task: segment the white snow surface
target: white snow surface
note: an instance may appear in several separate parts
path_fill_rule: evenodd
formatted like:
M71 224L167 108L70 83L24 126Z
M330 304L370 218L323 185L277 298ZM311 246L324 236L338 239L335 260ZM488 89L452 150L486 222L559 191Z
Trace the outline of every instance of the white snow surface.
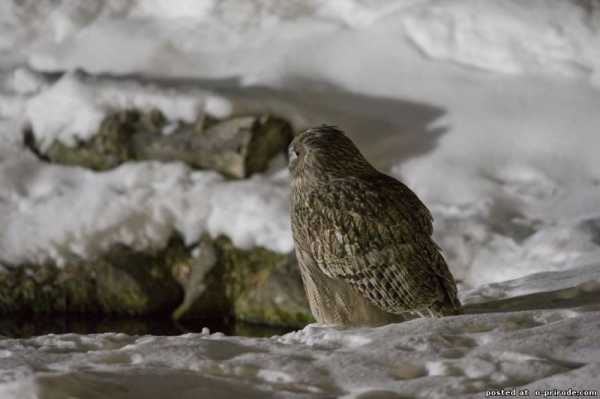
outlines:
M106 252L113 244L122 243L136 249L160 248L176 231L182 234L187 244L194 244L205 230L215 237L221 234L227 234L236 245L242 248L261 246L282 252L290 251L293 245L289 234L281 234L290 230L288 214L288 183L284 176L263 177L257 176L244 181L228 182L215 172L193 171L179 163L166 164L151 162L125 164L109 172L97 173L85 169L43 164L29 156L6 160L0 162L0 184L5 190L0 195L0 222L4 227L0 242L2 260L13 265L27 262L42 263L50 258L62 263L73 257L92 258ZM270 215L272 220L265 223L265 215Z
M597 326L600 321L600 276L597 267L580 273L580 277L597 283L589 291L597 293L596 303L567 308L474 314L436 319L418 319L377 328L344 329L328 326L310 325L299 331L269 338L226 337L219 333L186 334L178 336L131 336L115 333L91 335L48 335L26 339L0 339L0 398L84 397L89 398L170 398L176 391L177 397L312 398L445 398L449 397L478 398L488 395L491 389L529 389L532 397L536 390L588 390L588 396L600 394L600 331ZM554 279L547 274L536 281L554 282L554 289L570 286L569 277ZM521 279L510 283L527 290L531 279ZM467 302L477 301L477 296L465 298ZM567 397L546 392L547 396Z
M451 61L477 68L511 74L533 73L585 77L599 85L600 49L600 9L592 2L580 3L557 0L532 0L525 4L517 0L505 0L488 3L474 0L429 1L361 0L293 0L282 2L273 0L245 1L177 1L102 0L75 2L65 1L54 7L49 1L3 4L4 21L0 50L7 48L17 39L28 47L21 50L21 56L37 69L62 70L81 67L90 72L132 73L137 72L175 76L221 77L243 75L250 81L284 73L296 63L306 63L293 57L299 47L305 51L316 41L326 40L348 29L369 29L376 25L392 23L398 28L392 34L407 39L428 57ZM309 64L318 60L309 56Z

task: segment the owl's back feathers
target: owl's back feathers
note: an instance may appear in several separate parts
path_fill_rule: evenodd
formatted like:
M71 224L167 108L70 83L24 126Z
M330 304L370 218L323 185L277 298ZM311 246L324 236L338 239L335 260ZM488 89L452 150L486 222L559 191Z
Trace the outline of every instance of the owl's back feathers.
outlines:
M435 244L431 239L432 227L432 217L428 210L413 192L400 182L380 172L367 180L351 177L333 180L328 184L318 189L296 194L301 200L295 203L292 220L298 245L313 255L315 262L323 273L332 278L341 279L378 307L389 313L399 314L411 311L425 312L429 310L438 315L456 313L460 307L456 294L455 282Z
M292 179L291 211L292 215L292 228L300 267L312 310L319 321L341 323L366 324L373 320L386 320L385 316L369 317L375 313L398 315L413 313L436 316L460 313L461 306L457 296L456 284L437 246L432 239L432 218L428 209L410 189L399 181L376 170L342 132L330 125L305 131L296 137L290 146L290 171Z

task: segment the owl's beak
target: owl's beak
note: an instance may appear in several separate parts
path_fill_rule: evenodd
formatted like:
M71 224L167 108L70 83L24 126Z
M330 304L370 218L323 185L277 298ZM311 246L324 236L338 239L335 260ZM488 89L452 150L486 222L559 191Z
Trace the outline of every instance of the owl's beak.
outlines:
M290 145L288 148L288 158L290 166L297 160L297 154L293 145Z

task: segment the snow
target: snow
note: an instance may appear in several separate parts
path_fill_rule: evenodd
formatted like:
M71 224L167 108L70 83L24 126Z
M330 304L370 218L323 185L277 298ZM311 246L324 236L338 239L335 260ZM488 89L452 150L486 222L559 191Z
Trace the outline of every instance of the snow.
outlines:
M600 215L597 205L600 194L600 162L597 156L600 96L593 79L598 61L598 9L588 10L572 2L558 2L555 7L506 1L485 5L466 0L446 2L329 2L309 1L281 4L267 0L249 3L225 2L184 3L175 8L164 2L97 2L92 6L62 4L57 7L34 5L26 14L15 4L4 17L30 21L22 29L54 31L54 40L30 32L22 43L28 50L22 66L8 79L13 92L0 95L0 115L31 125L43 148L56 139L68 144L91 136L106 113L122 108L161 109L171 123L164 129L167 135L178 120L191 121L206 113L220 118L235 113L272 111L291 120L297 129L326 121L344 127L368 157L410 185L434 212L436 236L455 274L467 288L549 270L563 270L584 265L600 256L596 230L591 228ZM269 181L209 186L228 198L212 208L193 198L199 191L169 185L180 202L156 210L153 200L148 209L138 211L125 201L108 207L116 215L80 208L87 226L54 227L32 234L41 223L30 223L27 236L40 237L36 244L10 238L0 241L0 248L11 248L0 255L3 262L96 254L114 242L124 242L139 248L160 246L170 232L179 231L190 244L204 231L229 234L241 246L261 245L282 252L290 250L285 183ZM86 174L87 188L94 187L94 197L112 203L114 181L122 177L116 173ZM37 75L36 69L55 71L78 68L112 77L68 72L52 83ZM68 211L36 200L29 221ZM151 167L136 166L129 171L152 186ZM181 181L179 168L165 168L165 182ZM64 173L66 181L80 181L69 168L53 168L50 175ZM239 83L225 86L202 84L212 79L235 78ZM418 115L431 104L439 113L424 121ZM51 193L76 192L79 199L85 188L69 187ZM196 216L174 210L179 205L195 210ZM111 227L91 223L101 214ZM256 190L242 205L232 198L245 198L248 190ZM59 195L48 194L49 203L60 204ZM408 100L424 104L402 110ZM15 201L28 195L4 193ZM132 222L150 215L156 219L141 223ZM97 240L98 245L68 236ZM52 15L54 19L41 23L43 15ZM251 85L272 87L269 93ZM14 209L3 203L4 212Z
M380 0L376 1L343 0L332 2L317 0L296 0L283 3L270 0L250 2L228 1L180 2L175 6L165 1L106 0L81 4L66 2L53 9L44 3L6 6L7 24L5 41L26 35L29 52L23 55L35 68L55 71L81 67L90 72L134 73L139 72L168 76L223 77L241 75L250 81L267 79L293 66L288 60L279 61L273 59L293 57L294 50L312 43L348 33L348 29L369 29L378 24L391 22L396 28L392 33L395 39L404 38L428 57L450 61L476 68L511 74L545 74L589 79L597 85L600 54L600 36L598 32L599 9L591 2L585 5L557 0L534 0L525 5L516 0L505 0L487 4L472 0L457 0L445 2ZM35 36L38 30L51 32L50 38ZM304 68L309 66L305 60L295 60ZM401 54L397 47L389 47L391 51ZM308 56L308 64L318 60Z
M15 265L30 261L38 263L53 259L61 264L73 257L92 258L104 253L114 244L123 243L135 249L162 248L176 230L181 234L188 245L194 244L205 231L215 237L221 234L229 236L234 244L242 248L261 246L280 252L288 252L293 249L288 216L288 182L279 176L267 177L257 176L244 181L228 181L214 172L192 171L182 164L150 162L125 164L109 172L97 173L85 169L42 164L30 157L0 162L0 184L6 189L0 195L0 223L5 227L0 245L1 262Z
M74 256L94 257L119 242L139 249L160 248L175 231L192 247L203 233L228 235L241 248L261 246L284 253L292 249L288 211L288 176L279 159L267 173L242 181L228 181L214 172L194 171L179 163L134 162L103 173L43 163L22 147L20 129L29 124L44 146L57 139L67 144L90 137L108 112L129 107L161 109L168 119L165 135L180 121L193 121L207 114L221 118L234 114L270 112L289 119L296 129L327 122L343 127L371 161L413 188L434 213L435 237L459 283L459 293L470 314L434 320L418 320L372 329L343 329L314 325L284 336L265 339L230 337L206 332L175 337L136 337L117 334L44 336L18 340L0 339L0 397L99 397L102 390L114 397L168 397L176 390L181 397L342 397L346 398L482 396L490 389L599 389L600 241L600 135L600 8L593 2L548 0L483 2L474 0L426 1L361 0L221 1L104 0L100 1L0 2L0 246L0 264L13 265L52 259L62 264Z
M1 339L0 345L4 360L0 364L0 397L8 392L19 398L84 396L95 397L100 394L116 398L133 397L160 398L176 390L182 398L211 393L220 397L233 397L243 392L243 397L304 398L340 397L347 398L383 397L406 397L438 398L453 397L478 398L492 389L529 389L533 397L534 390L569 389L599 391L600 345L598 325L600 310L597 303L593 306L576 306L570 309L517 311L448 317L441 319L421 319L375 328L341 329L329 326L310 325L299 331L269 338L226 337L218 333L187 334L178 336L131 336L113 333L90 335L49 335L24 339ZM512 284L526 286L527 279ZM598 277L598 264L593 272Z
M135 3L134 8L131 13L132 15L142 17L175 18L205 18L215 5L215 1L204 1L200 2L192 0L181 0L175 8L169 0L151 0L142 2Z
M90 138L102 121L104 114L94 103L94 94L79 85L72 79L67 76L50 89L31 99L26 106L26 115L34 130L40 137L40 144L44 151L50 144L58 138L61 133L69 135L70 141L74 146L76 137L83 141Z
M21 152L14 124L30 124L43 149L56 139L69 145L91 136L107 113L123 108L160 109L168 117L167 135L178 120L191 121L208 114L222 118L235 113L272 111L290 119L297 129L325 121L344 127L368 157L410 185L434 212L436 237L457 277L466 288L545 271L560 271L588 264L600 255L597 233L600 163L597 156L600 96L593 80L597 62L598 10L563 1L555 8L505 1L486 6L466 0L447 2L291 2L286 6L267 0L249 3L223 2L183 3L175 8L164 2L116 2L4 5L6 26L20 26L5 37L23 45L22 64L10 70L19 57L15 51L5 62L4 90L0 93L0 115L6 120L0 133L6 142L0 166L3 186L0 220L12 223L0 240L0 262L11 263L52 259L63 262L71 256L95 256L118 241L141 249L163 245L167 236L176 230L192 245L203 231L231 236L236 244L246 248L258 245L283 252L291 250L285 178L258 177L248 182L214 184L211 173L192 172L180 166L127 165L115 171L99 173L42 164ZM56 80L37 71L74 69L110 73L109 77L67 72ZM207 78L236 78L243 86L213 84L206 90ZM417 116L430 105L436 110L428 120ZM269 93L248 85L252 83L274 89ZM407 100L418 102L402 112ZM181 80L152 79L161 75ZM68 218L74 208L81 217ZM67 197L74 205L64 206Z
M596 235L585 226L598 218L597 200L600 196L600 188L597 183L600 164L592 149L598 144L597 127L600 123L590 105L596 107L600 100L597 93L553 83L518 90L511 84L502 89L487 86L487 97L464 98L464 104L453 104L454 110L444 118L451 131L440 139L436 151L424 157L414 159L393 168L394 174L402 177L432 208L436 222L436 236L442 247L447 249L450 258L471 266L462 277L469 283L498 281L544 270L555 270L579 266L599 257ZM522 102L511 99L530 97ZM494 103L481 105L481 101Z
M9 85L14 92L25 95L34 93L40 90L46 83L42 76L38 75L32 71L25 68L16 68L13 72L11 78L10 76Z
M521 278L482 285L472 289L460 292L463 303L473 303L482 302L526 295L535 293L555 291L572 287L580 287L583 291L593 288L600 283L600 270L596 264L592 264L562 271L547 271L530 274Z
M231 106L225 99L203 92L187 93L150 85L143 85L133 81L122 81L116 82L104 79L97 82L90 78L86 83L79 74L67 73L49 88L28 100L25 106L25 120L31 125L42 150L56 140L72 146L79 140L84 141L90 138L98 129L104 117L112 111L123 109L138 109L144 111L159 109L169 120L191 122L202 117L204 111L212 116L225 117L231 113Z
M589 76L596 84L600 83L599 74L600 37L597 23L600 19L600 10L590 3L591 9L577 7L574 3L557 0L546 1L534 0L525 8L515 1L500 1L484 5L476 1L458 1L440 2L431 6L419 8L404 20L407 34L416 46L429 57L449 60L477 68L512 74L533 73L545 73L553 75Z
M433 211L436 239L444 250L452 270L466 288L550 270L560 271L588 264L600 255L595 222L600 216L600 162L597 156L600 96L591 79L597 60L597 8L588 10L568 1L553 8L507 1L484 5L463 0L439 3L411 2L292 2L285 6L266 1L244 4L249 13L239 13L240 2L186 3L172 8L165 2L97 2L83 6L66 2L58 6L30 5L28 11L15 4L3 16L9 22L31 20L20 28L28 32L26 40L13 31L6 33L27 48L29 66L19 66L5 76L5 88L0 95L0 115L8 121L0 134L7 139L0 166L5 187L0 218L12 223L0 239L0 261L11 264L52 258L62 263L71 256L95 256L118 241L141 249L163 246L167 236L176 230L192 245L204 231L231 236L236 244L246 248L259 245L284 253L292 248L287 211L286 178L257 177L249 182L209 184L211 174L191 172L180 166L130 165L105 174L45 165L21 154L13 125L30 124L43 148L56 139L71 144L91 136L107 113L122 108L160 109L168 117L167 135L178 120L192 121L206 113L220 118L235 113L272 111L290 119L297 129L325 121L344 127L368 157L410 185ZM235 77L243 82L271 86L283 94L264 93L254 87L206 90L201 81L142 78L134 74L201 79ZM422 122L410 110L399 113L406 99L438 107L440 114ZM76 68L113 74L105 77L68 72L55 81L34 68L57 70ZM52 69L35 62L47 49ZM405 156L421 145L432 148L405 161ZM412 130L419 132L406 148L402 138ZM66 217L74 208L83 216L76 219ZM587 65L567 73L566 65ZM54 32L51 40L38 32L47 30ZM294 86L304 79L313 85ZM382 132L369 134L373 125ZM7 71L15 60L9 57ZM123 189L131 195L116 195ZM67 197L73 206L64 206Z

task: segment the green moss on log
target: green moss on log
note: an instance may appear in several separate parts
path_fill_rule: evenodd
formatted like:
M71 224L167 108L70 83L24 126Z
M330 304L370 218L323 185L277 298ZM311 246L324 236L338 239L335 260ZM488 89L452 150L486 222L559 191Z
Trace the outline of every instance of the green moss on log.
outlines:
M157 313L168 314L182 303L184 290L197 289L193 284L201 285L200 295L181 313L188 318L196 317L226 319L232 317L243 321L274 326L301 327L313 321L305 297L295 259L292 255L280 254L261 248L245 250L235 247L228 238L222 237L212 241L217 255L217 262L199 282L191 278L193 269L201 259L193 256L178 236L170 241L165 249L151 253L141 253L120 245L114 246L106 255L93 260L74 260L61 267L51 262L40 265L23 265L13 268L6 268L0 275L0 313L39 314L67 313L108 314L119 316L139 316Z
M234 246L228 238L220 237L216 242L221 254L220 264L225 270L225 283L235 316L239 320L276 326L302 327L314 320L309 310L303 290L299 272L293 256L286 254L279 254L260 247L249 250L240 249Z
M287 121L269 115L251 116L237 116L222 120L204 118L192 123L178 122L169 135L161 133L167 122L161 111L142 112L135 110L123 110L107 116L97 131L89 140L77 142L74 147L55 140L45 151L38 147L35 138L35 132L27 132L24 143L37 155L52 162L83 167L99 171L109 170L129 161L151 160L169 162L176 161L183 162L192 168L216 170L226 176L234 178L243 178L267 169L272 159L279 154L284 154L293 137L293 130Z
M44 154L50 161L62 164L80 166L99 171L111 169L125 162L137 159L132 143L132 137L139 132L147 132L158 135L165 123L165 117L157 110L145 114L135 110L126 110L106 116L97 133L87 141L82 141L72 148L56 140Z
M23 265L13 268L8 268L0 274L0 312L5 314L14 312L27 313L108 313L124 315L137 315L168 311L180 301L182 294L181 289L171 275L169 265L166 260L173 252L180 251L184 248L180 240L173 240L167 248L154 254L145 254L119 246L113 247L105 256L92 260L74 260L60 267L51 262L40 265Z

